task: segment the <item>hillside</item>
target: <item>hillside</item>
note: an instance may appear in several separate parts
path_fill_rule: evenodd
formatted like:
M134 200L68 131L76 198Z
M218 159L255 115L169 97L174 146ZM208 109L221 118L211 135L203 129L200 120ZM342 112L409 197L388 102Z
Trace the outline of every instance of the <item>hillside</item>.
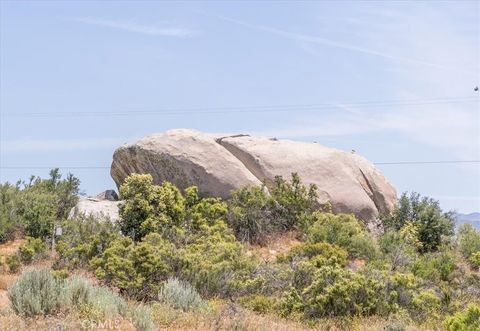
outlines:
M472 212L474 213L466 214L462 214L460 213L456 214L456 221L458 225L460 225L466 223L470 224L478 230L480 230L480 212Z

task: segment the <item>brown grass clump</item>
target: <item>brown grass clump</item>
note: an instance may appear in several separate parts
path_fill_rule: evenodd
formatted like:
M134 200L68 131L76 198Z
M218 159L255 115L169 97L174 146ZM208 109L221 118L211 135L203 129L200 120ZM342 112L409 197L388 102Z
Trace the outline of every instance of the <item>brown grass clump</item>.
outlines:
M25 241L24 239L16 239L18 240L8 241L2 244L0 244L0 256L6 256L14 254L17 250Z
M298 234L297 232L292 230L283 233L271 235L266 238L266 244L261 246L257 245L250 245L251 251L258 252L261 257L266 261L271 261L275 260L278 254L285 253L289 251L293 247L301 243L297 238Z

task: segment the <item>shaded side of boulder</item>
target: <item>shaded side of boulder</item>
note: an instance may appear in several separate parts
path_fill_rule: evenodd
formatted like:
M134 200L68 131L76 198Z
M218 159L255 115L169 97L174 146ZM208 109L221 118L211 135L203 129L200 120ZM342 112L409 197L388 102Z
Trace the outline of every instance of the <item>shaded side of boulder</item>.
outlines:
M215 137L211 135L192 130L172 130L165 133L148 136L132 144L122 146L115 151L111 168L111 175L118 187L122 184L126 177L133 173L147 173L152 175L155 184L159 184L164 181L169 181L181 189L194 185L199 188L199 193L203 196L219 196L226 199L232 190L242 186L261 184L255 176L237 159L228 151L215 141Z
M96 195L95 198L101 200L118 201L119 199L118 194L114 191L116 190L106 190Z

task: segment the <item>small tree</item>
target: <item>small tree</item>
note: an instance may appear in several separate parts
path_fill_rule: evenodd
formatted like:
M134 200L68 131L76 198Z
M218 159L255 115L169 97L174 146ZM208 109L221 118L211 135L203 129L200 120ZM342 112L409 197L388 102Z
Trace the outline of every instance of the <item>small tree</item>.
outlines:
M185 213L185 200L178 189L169 182L165 182L161 185L153 185L153 180L151 174L131 174L120 187L120 193L125 202L120 209L121 222L120 224L122 233L131 237L134 241L138 241L150 232L157 232L167 237L174 236L175 228L181 225L184 219Z
M297 225L302 216L313 211L316 205L317 191L317 186L311 183L308 187L302 184L300 177L297 173L292 173L290 182L284 179L280 176L276 176L273 187L269 190L276 203L275 218L281 220L283 226L287 229L291 228Z
M408 224L412 224L416 226L418 239L421 243L420 252L436 251L441 244L449 237L453 235L454 226L454 222L452 213L447 213L443 212L439 205L439 202L427 197L422 197L417 193L414 192L409 195L403 193L392 213L380 217L385 230L391 230L398 231Z

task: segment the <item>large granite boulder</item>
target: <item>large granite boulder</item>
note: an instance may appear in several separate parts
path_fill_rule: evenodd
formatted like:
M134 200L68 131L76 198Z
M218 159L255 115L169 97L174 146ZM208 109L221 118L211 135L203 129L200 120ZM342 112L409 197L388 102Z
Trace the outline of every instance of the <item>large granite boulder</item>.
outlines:
M216 136L191 130L180 129L168 131L164 133L148 136L132 144L124 145L115 151L111 168L111 176L119 187L127 176L133 173L147 173L151 174L155 183L160 183L166 180L171 182L181 189L194 185L198 186L200 195L209 196L219 196L226 199L232 190L247 185L257 185L262 184L245 166L226 149L215 141Z
M373 220L378 214L391 210L396 200L396 193L394 188L372 163L358 155L323 146L319 144L272 139L242 135L221 135L207 134L192 130L180 129L146 137L132 144L124 145L114 152L111 174L118 187L130 173L150 173L157 184L167 179L182 189L192 185L199 186L199 192L205 196L220 196L227 199L231 190L247 185L259 185L264 181L269 187L277 174L289 179L292 172L297 172L305 184L317 184L319 196L318 201L321 205L330 202L334 212L352 213L364 220Z
M75 207L70 210L68 217L70 219L82 216L89 216L93 217L97 219L105 219L107 218L114 222L119 221L119 207L122 202L118 201L118 196L114 190L108 190L99 194L95 197L91 197L83 198L79 200Z

